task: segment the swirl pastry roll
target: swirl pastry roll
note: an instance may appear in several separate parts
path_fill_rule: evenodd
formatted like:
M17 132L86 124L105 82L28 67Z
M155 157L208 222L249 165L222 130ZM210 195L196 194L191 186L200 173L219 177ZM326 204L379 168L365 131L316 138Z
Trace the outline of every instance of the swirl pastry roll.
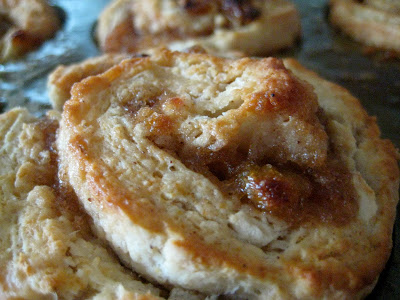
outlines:
M179 287L211 295L224 295L242 299L311 298L361 298L371 291L390 254L392 229L398 196L397 152L389 141L381 140L374 118L368 116L358 101L345 90L322 79L293 60L263 59L224 59L201 53L180 53L163 49L148 57L128 59L99 75L90 77L74 85L71 99L65 103L57 142L60 156L60 177L70 183L88 214L92 217L98 236L109 242L122 261L143 276L162 285Z
M175 50L182 50L198 44L209 51L225 54L228 52L237 51L250 55L263 55L292 45L299 36L300 32L300 19L296 7L291 3L285 0L256 0L236 1L226 0L210 1L188 0L153 0L147 1L125 0L114 0L104 11L99 18L97 30L97 37L101 49L106 52L135 52L158 46L167 46Z
M345 0L330 0L330 19L332 23L344 32L356 40L366 45L388 50L392 50L400 54L400 2L396 0L367 0L359 1L353 0L349 1Z
M61 24L56 12L45 0L27 0L23 1L15 0L0 0L0 63L17 57L39 46L44 41L52 37L59 28Z
M54 145L59 116L52 111L45 117L38 119L32 116L24 109L17 108L0 116L0 234L1 238L0 249L0 299L7 299L164 299L160 290L149 284L144 284L130 271L124 268L106 246L91 233L89 220L86 215L79 207L76 197L68 188L59 185L57 174L57 151ZM179 291L188 299L184 291ZM170 294L177 294L178 290Z

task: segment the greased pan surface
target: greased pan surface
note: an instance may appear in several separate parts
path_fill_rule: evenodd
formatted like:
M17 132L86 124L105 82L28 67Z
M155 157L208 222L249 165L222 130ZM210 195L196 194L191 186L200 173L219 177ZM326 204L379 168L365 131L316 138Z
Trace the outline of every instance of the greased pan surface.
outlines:
M301 14L303 35L301 40L294 48L275 54L282 57L293 56L305 66L318 73L323 77L345 87L358 97L370 115L376 116L384 138L391 139L397 148L400 148L400 59L388 57L388 53L379 52L366 55L369 49L364 47L341 34L327 22L328 7L327 0L294 0ZM60 8L60 14L64 16L64 23L63 27L52 40L45 43L42 47L19 60L5 64L0 64L0 109L4 111L16 106L24 106L37 115L43 114L50 106L46 90L47 75L59 64L67 64L80 61L88 57L97 56L99 52L93 39L93 29L98 16L109 0L59 0L51 2ZM394 246L392 255L375 289L368 299L400 299L400 213L397 218L394 230Z

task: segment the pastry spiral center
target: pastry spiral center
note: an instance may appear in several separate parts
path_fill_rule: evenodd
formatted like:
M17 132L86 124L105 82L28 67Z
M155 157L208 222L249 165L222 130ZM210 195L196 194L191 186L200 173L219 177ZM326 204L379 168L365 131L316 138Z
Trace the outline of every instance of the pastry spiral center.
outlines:
M147 138L158 147L179 160L190 170L202 174L217 186L225 195L237 197L244 204L249 204L259 210L276 215L292 224L315 222L345 223L355 215L357 208L350 173L333 150L329 149L327 136L322 122L323 112L319 111L312 90L289 73L278 61L271 60L267 63L273 71L272 75L264 80L262 89L250 92L239 88L237 84L245 74L215 84L214 97L225 97L216 106L210 109L204 95L211 92L205 90L198 95L179 93L172 89L159 89L151 85L146 88L144 92L136 93L122 104L123 110L129 114L134 123L143 127Z

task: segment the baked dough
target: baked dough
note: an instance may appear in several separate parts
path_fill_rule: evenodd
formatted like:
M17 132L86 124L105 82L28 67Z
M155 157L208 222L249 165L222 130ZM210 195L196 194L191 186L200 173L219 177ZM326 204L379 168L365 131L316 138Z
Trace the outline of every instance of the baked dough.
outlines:
M384 10L390 12L400 13L400 5L399 1L395 0L364 0L366 4L370 5L371 7L375 7L378 9Z
M73 86L71 99L65 103L57 142L60 158L60 176L72 186L84 208L93 219L98 236L108 241L123 262L143 276L162 285L180 287L210 295L222 295L248 299L313 298L317 299L362 298L371 291L390 254L392 229L398 200L399 172L397 165L398 154L390 142L382 139L374 118L368 116L358 101L345 90L320 78L291 59L225 59L199 53L183 53L160 50L149 57L126 60L102 74L90 77Z
M27 0L23 1L17 0L0 0L0 63L13 59L37 47L44 41L52 37L59 28L61 24L56 11L44 0Z
M82 62L66 66L62 65L59 66L49 75L47 83L47 91L52 105L55 110L61 111L65 102L70 98L70 91L74 83L78 82L89 76L100 74L125 59L130 57L130 55L122 54L105 54L98 57L90 58Z
M145 53L127 54L111 53L92 58L87 59L81 62L69 65L61 65L49 74L47 82L47 90L53 109L58 111L62 111L64 103L69 99L71 95L70 92L73 85L78 82L87 77L99 74L104 72L125 59L135 57L143 57L150 54L154 51L158 51L156 47L152 49L147 49ZM203 53L207 51L201 47L192 47L185 50L186 52L197 53ZM225 57L239 58L244 56L243 54L236 52L231 52L229 53L225 53Z
M114 0L104 11L98 19L97 36L100 48L105 52L134 52L163 45L175 50L182 50L198 44L209 51L224 53L232 51L239 51L249 55L264 55L283 48L291 46L300 34L300 18L295 6L286 0L219 1L167 0L151 0L147 1L125 0Z
M396 0L366 0L362 1L352 0L330 0L330 19L332 23L354 39L366 45L388 50L393 50L400 54L400 2Z
M145 284L134 274L122 266L107 247L91 233L89 220L79 207L76 197L67 187L58 184L57 169L57 154L54 143L59 117L53 111L45 118L38 119L32 116L24 109L16 108L0 116L0 151L1 155L0 182L0 299L135 299L139 300L152 299L164 299L160 290L149 284ZM174 295L184 294L184 299L202 299L181 290L172 290L169 299L178 299Z

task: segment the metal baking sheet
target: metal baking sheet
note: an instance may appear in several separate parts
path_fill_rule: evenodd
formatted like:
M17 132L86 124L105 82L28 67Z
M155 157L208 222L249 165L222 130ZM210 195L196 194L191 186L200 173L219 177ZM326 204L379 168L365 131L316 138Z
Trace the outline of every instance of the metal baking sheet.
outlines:
M369 53L370 49L362 46L343 35L331 26L327 20L328 10L327 0L293 0L297 5L301 13L303 34L298 44L292 48L276 54L281 57L292 56L298 59L302 64L318 73L323 77L345 87L358 97L370 115L376 116L384 138L391 140L400 149L400 59L396 59L386 52ZM47 109L51 108L46 91L46 84L47 76L57 65L73 63L100 54L93 39L93 30L98 15L110 0L54 0L53 4L60 9L60 15L64 15L64 24L62 28L53 39L47 42L40 48L17 61L0 65L0 110L4 111L16 106L26 106L33 114L42 115ZM393 235L394 243L393 252L385 269L381 275L378 283L375 289L368 299L400 299L400 216L399 209Z

